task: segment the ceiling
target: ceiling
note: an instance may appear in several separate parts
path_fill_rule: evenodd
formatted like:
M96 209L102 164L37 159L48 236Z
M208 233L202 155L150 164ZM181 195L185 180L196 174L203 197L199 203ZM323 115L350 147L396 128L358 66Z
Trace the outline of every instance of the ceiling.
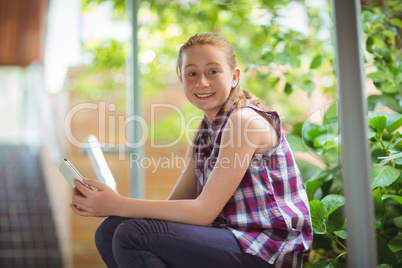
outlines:
M45 39L47 16L48 9L50 0L0 0L0 66L26 66L35 61L43 62Z

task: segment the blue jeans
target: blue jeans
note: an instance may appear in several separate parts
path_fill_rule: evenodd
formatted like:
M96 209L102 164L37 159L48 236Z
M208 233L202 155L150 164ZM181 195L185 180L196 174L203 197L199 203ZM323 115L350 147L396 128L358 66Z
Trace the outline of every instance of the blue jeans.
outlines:
M108 217L99 226L95 234L95 242L98 250L104 262L109 268L116 267L181 268L212 268L216 267L241 268L258 268L262 267L269 268L274 267L258 257L242 252L234 235L228 229L207 227L150 219L136 219L116 217Z

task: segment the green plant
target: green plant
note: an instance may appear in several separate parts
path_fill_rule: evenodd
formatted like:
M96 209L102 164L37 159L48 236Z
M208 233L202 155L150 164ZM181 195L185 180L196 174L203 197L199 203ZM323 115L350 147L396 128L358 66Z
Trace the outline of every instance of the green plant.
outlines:
M373 84L378 90L378 94L373 94L367 97L369 111L367 115L368 127L368 141L370 145L371 167L371 186L375 208L375 225L378 253L378 264L382 267L400 267L402 263L402 198L401 193L402 181L401 177L402 169L402 137L401 133L402 121L401 83L402 59L396 40L402 28L402 21L397 17L401 15L400 5L396 5L396 1L390 1L381 5L372 2L363 6L362 19L365 42L365 55L368 72L367 77L373 80ZM345 267L347 250L346 243L345 219L342 214L343 198L341 194L342 190L342 180L341 167L338 162L339 155L341 148L341 139L338 132L338 123L335 103L326 112L321 124L305 122L302 127L295 128L292 137L293 142L297 140L294 136L299 137L298 143L303 142L311 153L321 160L325 168L318 171L306 181L306 187L310 203L314 233L313 251L306 266L315 267Z

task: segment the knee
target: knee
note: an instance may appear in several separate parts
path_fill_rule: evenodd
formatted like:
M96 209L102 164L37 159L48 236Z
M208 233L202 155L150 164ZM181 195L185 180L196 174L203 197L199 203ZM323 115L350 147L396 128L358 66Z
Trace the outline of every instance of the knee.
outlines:
M122 248L143 249L146 247L147 238L147 234L149 234L149 223L147 219L132 219L119 225L116 230L113 236L113 248Z
M113 236L113 241L112 243L114 248L119 247L121 247L128 244L132 244L137 236L136 234L137 232L136 225L134 225L128 222L127 222L120 224L117 228Z
M102 221L95 232L95 243L97 247L98 248L102 247L103 244L108 243L106 244L111 244L112 242L113 236L116 229L125 219L118 217L111 216Z

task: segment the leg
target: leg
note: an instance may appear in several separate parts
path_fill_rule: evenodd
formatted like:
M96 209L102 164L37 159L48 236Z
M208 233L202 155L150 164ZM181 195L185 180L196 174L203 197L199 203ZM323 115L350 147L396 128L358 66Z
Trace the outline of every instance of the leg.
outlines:
M95 233L95 243L98 251L106 265L110 268L119 267L116 263L113 255L112 246L112 240L116 229L120 224L129 219L125 218L112 216L105 219L98 227Z
M95 233L95 242L97 249L108 268L118 268L119 266L116 262L113 251L112 246L112 242L117 228L121 224L128 220L132 220L131 218L127 218L112 216L107 218L100 224ZM168 267L157 257L148 252L144 252L144 255L147 259L147 265L149 262L150 266L148 267Z
M120 224L115 233L113 240L113 251L116 261L120 267L144 267L205 268L223 267L238 268L246 268L251 267L260 268L266 268L273 267L261 259L249 254L243 253L240 248L235 237L229 230L216 228L198 226L157 220L145 219L132 219ZM156 266L155 261L158 262Z

